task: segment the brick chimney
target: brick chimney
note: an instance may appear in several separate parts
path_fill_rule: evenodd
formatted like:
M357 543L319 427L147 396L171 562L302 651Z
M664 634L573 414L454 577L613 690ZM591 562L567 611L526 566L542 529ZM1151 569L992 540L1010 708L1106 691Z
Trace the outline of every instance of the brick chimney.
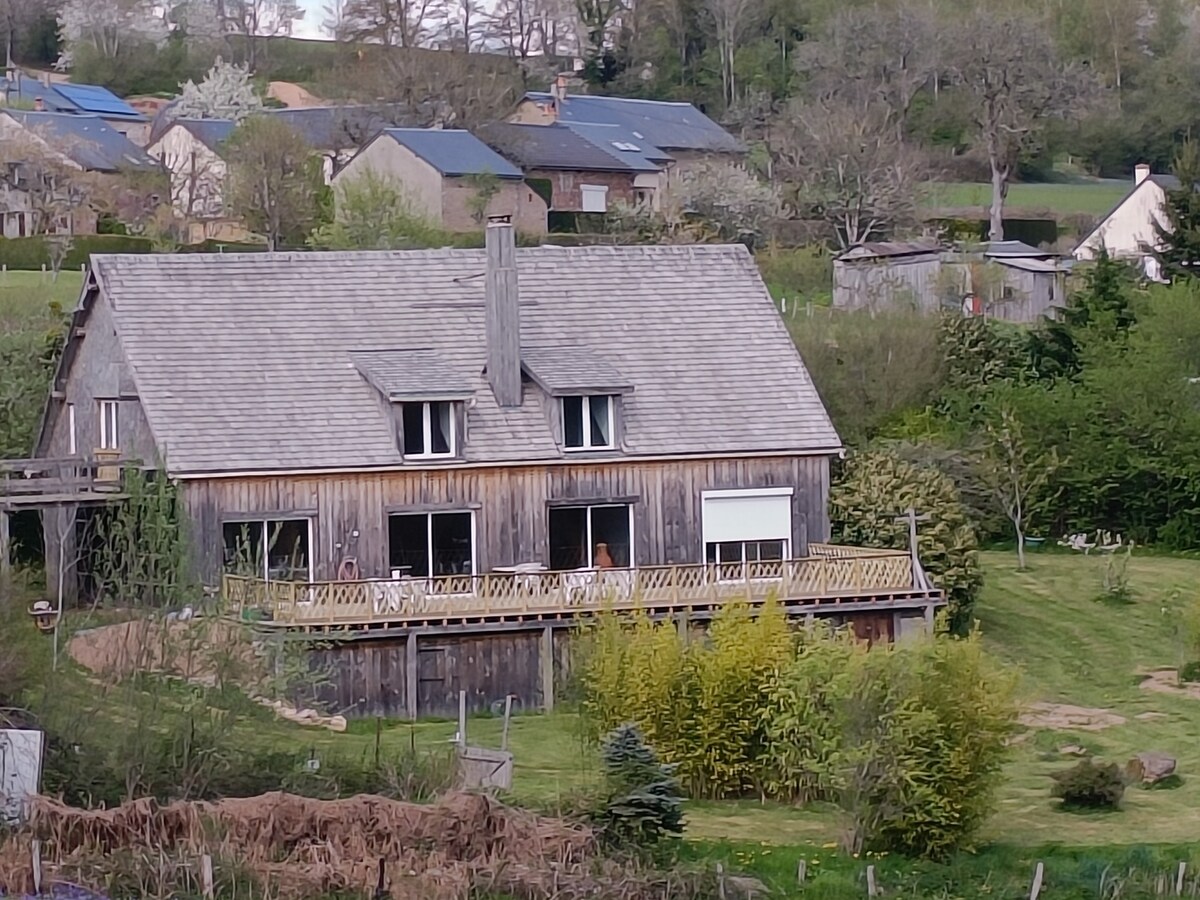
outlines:
M1148 164L1140 163L1135 166L1134 175L1135 186L1139 185L1148 178L1150 177L1151 172L1151 168Z
M44 100L41 96L37 96L34 101L34 111L45 111L45 105Z
M519 294L515 255L515 238L513 226L508 216L497 216L489 219L485 235L486 262L485 299L486 313L487 375L498 405L503 408L520 407L522 398L519 315Z

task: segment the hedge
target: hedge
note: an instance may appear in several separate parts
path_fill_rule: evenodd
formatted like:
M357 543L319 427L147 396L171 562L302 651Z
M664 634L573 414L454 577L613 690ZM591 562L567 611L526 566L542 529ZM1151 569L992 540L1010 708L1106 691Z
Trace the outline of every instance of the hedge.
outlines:
M121 235L106 235L99 234L77 236L72 239L72 245L63 262L62 269L78 269L85 264L92 253L149 253L153 251L153 243L149 238ZM44 266L50 269L50 257L46 237L0 238L0 264L12 270L39 270Z

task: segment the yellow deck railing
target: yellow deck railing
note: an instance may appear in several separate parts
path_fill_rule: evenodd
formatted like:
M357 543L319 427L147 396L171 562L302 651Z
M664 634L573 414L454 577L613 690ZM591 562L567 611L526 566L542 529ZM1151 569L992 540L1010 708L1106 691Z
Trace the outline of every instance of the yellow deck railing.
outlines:
M669 609L705 608L742 599L759 603L771 596L784 602L877 596L890 593L921 592L913 583L911 558L908 553L818 544L809 546L813 555L801 559L726 565L679 565L613 569L491 574L437 577L323 582L285 582L225 574L222 593L236 610L264 610L278 625L353 625L446 619L502 619L514 617L571 615L608 607L618 610L638 608Z

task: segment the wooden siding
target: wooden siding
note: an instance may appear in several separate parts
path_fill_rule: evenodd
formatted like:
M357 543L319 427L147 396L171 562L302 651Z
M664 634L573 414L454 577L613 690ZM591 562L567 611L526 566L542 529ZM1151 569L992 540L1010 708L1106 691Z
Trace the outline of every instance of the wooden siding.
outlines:
M870 258L858 260L834 260L833 307L839 309L857 309L880 310L906 306L924 312L934 312L941 306L937 288L942 266L939 253L928 253L906 257Z
M415 669L417 716L455 715L460 690L466 691L468 712L484 712L512 693L516 710L531 711L543 708L547 700L543 690L542 652L545 645L543 628L529 630L475 635L423 635L411 646L406 636L328 644L311 650L313 665L328 676L329 681L319 697L328 708L349 716L410 716L407 678ZM555 679L560 689L566 682L571 630L557 629L552 638ZM415 646L415 666L409 664L409 651Z
M216 583L222 561L222 523L252 517L306 516L312 518L316 581L333 580L344 557L356 558L361 578L384 578L388 573L388 512L474 510L477 569L480 573L523 562L549 563L548 506L564 502L629 502L633 505L635 565L648 566L702 562L702 494L703 490L792 486L792 556L805 556L808 540L828 540L828 457L767 458L657 462L622 461L601 463L319 475L232 478L184 482L184 499L192 517L200 571L205 581Z

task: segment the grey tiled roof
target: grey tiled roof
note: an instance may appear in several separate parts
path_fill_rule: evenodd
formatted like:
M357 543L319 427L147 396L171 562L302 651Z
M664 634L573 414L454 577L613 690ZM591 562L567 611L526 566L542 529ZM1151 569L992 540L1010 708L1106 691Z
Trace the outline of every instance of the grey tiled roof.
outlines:
M499 408L485 377L484 251L448 250L344 253L97 255L92 264L107 299L152 432L173 474L402 465L392 426L377 392L361 375L352 354L388 347L419 346L437 352L443 365L471 386L464 454L467 462L506 462L566 459L552 435L544 391L527 381L521 407ZM751 258L743 246L540 247L517 250L522 346L560 349L608 362L635 387L622 404L626 456L833 451L841 444Z
M598 355L567 346L552 348L523 347L521 355L523 365L533 379L549 393L556 396L596 393L624 393L634 390L633 383L610 363Z
M427 348L372 350L351 353L350 357L363 377L390 400L418 399L459 399L471 396L473 389L471 381L461 370L450 365L439 352Z
M393 139L432 166L444 176L459 176L491 174L503 179L522 179L521 171L469 131L455 129L387 128L380 135Z
M680 150L739 153L746 149L740 141L690 103L590 95L568 95L561 105L559 120L565 123L585 123L615 125L624 128L638 140L645 141L665 150ZM525 98L544 105L552 102L551 94L542 92L528 92Z
M496 150L526 169L543 169L593 171L614 171L631 173L637 171L657 171L660 167L639 157L624 159L618 150L602 146L571 128L561 125L540 125L501 123L493 123L477 129L478 136Z
M159 168L160 164L99 116L40 111L3 110L0 114L7 114L43 140L53 149L70 158L86 170L110 173L132 169L149 170Z

